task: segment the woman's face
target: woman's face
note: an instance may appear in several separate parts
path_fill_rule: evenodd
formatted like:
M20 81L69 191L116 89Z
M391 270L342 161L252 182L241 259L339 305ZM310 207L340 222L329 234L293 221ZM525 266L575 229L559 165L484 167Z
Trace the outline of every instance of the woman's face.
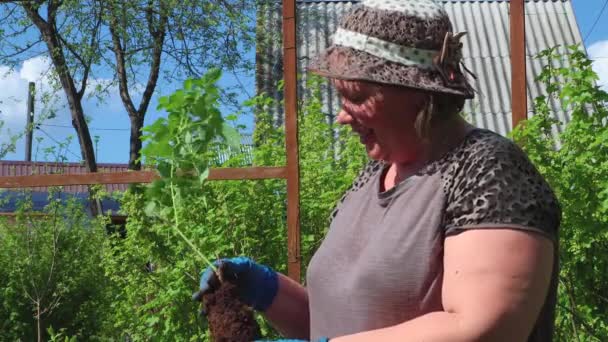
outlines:
M383 160L389 162L399 162L404 163L416 160L423 145L415 130L415 122L417 114L424 105L426 98L424 94L404 88L378 85L373 83L355 81L333 80L334 85L342 97L342 108L338 115L337 121L339 124L350 125L353 131L359 135L361 141L365 146L369 157L376 160Z

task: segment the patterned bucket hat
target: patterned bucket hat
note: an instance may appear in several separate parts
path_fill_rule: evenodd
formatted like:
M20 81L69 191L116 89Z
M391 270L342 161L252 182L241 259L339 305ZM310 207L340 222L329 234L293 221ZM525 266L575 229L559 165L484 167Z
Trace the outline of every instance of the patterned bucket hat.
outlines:
M461 69L475 77L462 63L462 44L460 40L465 33L453 33L451 22L443 6L432 0L363 0L343 17L333 37L333 43L310 63L308 71L329 78L368 81L384 84L401 86L433 92L457 95L470 99L474 97L474 91Z

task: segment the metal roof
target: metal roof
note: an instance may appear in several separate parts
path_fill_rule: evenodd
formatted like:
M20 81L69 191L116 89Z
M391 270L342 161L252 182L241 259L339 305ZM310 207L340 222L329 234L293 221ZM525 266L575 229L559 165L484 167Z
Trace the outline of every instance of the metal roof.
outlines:
M509 1L473 0L442 0L443 4L453 24L455 31L468 31L463 41L464 45L463 53L465 65L479 77L474 86L478 92L474 100L468 101L464 110L467 117L473 124L506 135L511 129L511 74L509 36ZM583 43L570 0L529 0L525 2L526 16L526 29L528 108L532 111L533 99L544 93L543 86L534 81L547 61L534 58L542 50L559 45L565 46ZM323 1L306 0L297 2L298 48L299 73L305 78L305 69L309 60L328 45L340 17L358 1L327 0ZM280 5L269 5L258 20L260 34L273 37L270 44L258 46L256 84L259 92L264 90L280 100L282 93L275 90L277 82L282 77L281 16ZM323 101L330 120L338 110L339 102L331 87L327 86L322 92ZM558 103L553 103L553 115L562 122L568 122L570 118ZM306 95L306 90L300 81L299 93ZM282 108L276 106L275 111L282 114ZM278 113L277 122L282 121Z
M27 203L29 212L42 212L49 203L53 200L59 200L63 202L72 199L79 203L87 214L91 214L89 202L89 198L87 193L69 193L64 191L51 194L45 191L41 192L39 191L27 192L20 190L14 191L0 191L0 217L3 214L16 212L22 203ZM120 213L120 204L118 200L110 197L104 197L100 202L103 213L115 216Z

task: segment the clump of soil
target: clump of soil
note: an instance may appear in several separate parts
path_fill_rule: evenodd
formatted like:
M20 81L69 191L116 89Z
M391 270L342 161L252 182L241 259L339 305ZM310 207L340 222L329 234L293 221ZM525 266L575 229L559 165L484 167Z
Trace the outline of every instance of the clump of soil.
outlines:
M213 292L203 295L203 303L207 318L213 342L250 342L260 338L260 329L254 317L254 313L252 309L243 304L239 298L237 287L229 281L225 279Z

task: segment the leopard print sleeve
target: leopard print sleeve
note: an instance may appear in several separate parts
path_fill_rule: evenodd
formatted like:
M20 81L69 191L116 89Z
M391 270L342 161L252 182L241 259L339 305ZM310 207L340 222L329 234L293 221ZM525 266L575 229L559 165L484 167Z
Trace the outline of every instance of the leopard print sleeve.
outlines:
M549 186L521 149L511 141L490 131L481 131L471 135L452 157L442 177L446 194L446 201L443 221L446 235L456 234L466 229L495 228L509 228L536 231L556 241L560 219L560 209L556 198Z

